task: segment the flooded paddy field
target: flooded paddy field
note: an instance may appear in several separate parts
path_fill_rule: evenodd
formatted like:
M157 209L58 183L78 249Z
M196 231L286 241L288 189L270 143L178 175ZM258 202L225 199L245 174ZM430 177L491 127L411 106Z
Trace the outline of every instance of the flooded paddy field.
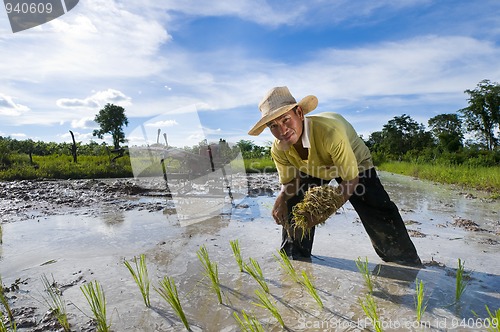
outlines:
M278 186L275 174L249 175L248 195L237 197L234 206L224 209L223 213L191 221L175 213L175 202L163 195L164 183L159 179L144 183L134 179L112 180L23 181L0 184L2 233L0 249L0 273L6 296L20 331L63 331L48 312L41 276L45 275L59 288L66 303L70 325L73 331L95 331L90 309L80 287L96 279L100 283L106 296L108 320L113 331L179 331L185 327L165 300L151 288L151 308L145 307L139 290L123 262L145 253L152 286L157 288L164 276L173 277L187 319L193 331L240 331L232 313L245 311L256 317L267 331L375 331L360 304L368 295L368 288L356 265L358 259L367 260L374 282L372 293L383 329L387 331L483 331L488 323L486 305L492 310L500 309L500 200L490 200L487 194L381 172L381 180L400 211L425 266L417 268L382 262L375 253L359 219L349 203L317 229L311 261L291 261L298 273L305 271L313 282L323 303L322 309L305 288L291 279L275 257L280 244L281 230L269 216ZM261 286L246 272L240 272L228 241L238 239L244 259L254 258L259 264L269 287L269 297L275 304L285 323L284 329L269 312L253 303L259 302L255 292ZM206 247L212 261L217 262L224 303L219 304L196 254L202 246ZM416 322L415 279L424 283L426 308L420 323ZM459 301L454 300L458 259L464 262L467 286ZM186 204L200 207L202 201L198 198Z

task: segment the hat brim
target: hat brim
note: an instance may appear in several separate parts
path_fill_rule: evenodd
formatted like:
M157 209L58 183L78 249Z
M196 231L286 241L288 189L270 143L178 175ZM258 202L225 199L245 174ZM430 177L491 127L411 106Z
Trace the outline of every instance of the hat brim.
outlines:
M249 130L248 134L253 136L257 136L263 132L267 125L267 123L279 117L292 109L296 106L300 106L303 111L304 115L314 110L318 106L318 101L317 97L312 95L308 95L301 100L297 103L292 104L281 107L277 109L271 113L263 117Z

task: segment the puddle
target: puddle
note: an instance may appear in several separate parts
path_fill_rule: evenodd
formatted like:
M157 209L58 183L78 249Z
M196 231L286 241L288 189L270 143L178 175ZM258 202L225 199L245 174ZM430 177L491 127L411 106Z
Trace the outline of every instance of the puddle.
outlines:
M311 262L294 261L293 265L299 271L306 271L316 286L324 305L322 310L306 290L284 272L275 258L282 231L269 217L275 198L264 195L244 198L231 212L196 223L182 222L165 210L122 210L109 207L87 215L54 215L16 222L3 224L3 243L0 247L0 271L4 285L9 286L19 280L19 290L7 293L12 308L35 308L34 312L24 317L33 321L31 326L20 327L17 331L43 331L42 319L47 309L43 299L43 289L40 278L43 273L63 287L63 295L68 305L70 323L75 330L91 330L88 305L79 287L87 282L97 279L104 289L111 326L114 331L179 331L184 327L168 305L155 291L151 290L151 309L145 307L138 289L122 262L145 253L153 286L166 276L174 278L188 320L194 331L240 331L232 314L244 310L255 315L268 331L283 331L268 311L251 303L258 301L254 293L259 287L249 274L239 272L228 241L238 239L244 259L251 257L259 262L270 289L270 297L277 307L289 331L355 331L374 330L359 304L368 291L355 263L358 257L367 258L375 281L373 294L385 331L417 330L434 331L470 331L485 330L486 305L493 310L500 308L500 215L500 202L483 200L481 193L471 192L463 193L450 187L381 172L382 182L399 208L425 266L418 269L384 263L377 257L355 212L349 204L317 230ZM218 266L223 293L223 305L218 304L216 296L208 287L196 251L205 244L211 258ZM415 321L414 295L416 278L424 282L427 307L419 327ZM456 266L459 258L465 262L465 269L470 276L467 287L459 302L454 303ZM460 218L477 224L480 231L467 230L454 221ZM149 202L154 198L141 198Z

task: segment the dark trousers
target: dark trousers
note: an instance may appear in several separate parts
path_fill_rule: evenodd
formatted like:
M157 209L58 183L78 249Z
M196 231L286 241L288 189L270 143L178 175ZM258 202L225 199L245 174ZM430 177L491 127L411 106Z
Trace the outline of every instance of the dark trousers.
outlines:
M354 193L349 200L359 216L377 254L385 261L390 261L405 264L417 265L421 263L415 248L412 242L396 205L391 200L380 181L373 167L359 174L359 182ZM284 228L282 234L282 249L288 254L294 256L310 257L314 236L315 228L313 227L308 234L295 234L301 231L298 230L290 237ZM293 223L291 211L294 205L302 200L306 191L311 187L327 184L329 181L316 178L302 174L299 193L288 201L289 223ZM339 177L336 182L343 182Z

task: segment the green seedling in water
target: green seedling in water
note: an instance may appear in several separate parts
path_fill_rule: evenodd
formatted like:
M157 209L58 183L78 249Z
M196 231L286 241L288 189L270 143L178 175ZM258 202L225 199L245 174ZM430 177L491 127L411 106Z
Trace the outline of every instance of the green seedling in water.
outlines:
M16 331L17 329L17 325L14 319L14 317L11 309L5 296L5 294L2 279L0 275L0 302L4 307L7 313L7 316L9 321L10 327L12 331Z
M63 327L64 331L70 331L70 326L68 320L66 306L64 299L62 297L61 291L56 287L54 282L50 283L48 279L44 273L41 278L45 291L48 295L48 298L44 298L52 313L56 318L60 325Z
M255 293L258 299L259 299L259 303L253 302L254 305L267 309L277 320L282 327L286 327L285 326L284 322L275 304L271 302L271 301L267 296L266 294L261 292L258 290L256 290Z
M124 264L127 268L131 274L134 280L138 286L140 291L143 298L144 303L146 307L150 307L150 280L148 275L148 271L146 263L146 257L144 254L140 254L139 262L135 256L133 260L135 264L135 270L132 266L129 261L124 261Z
M219 304L222 304L222 293L219 280L218 269L217 263L211 261L207 250L205 246L202 246L197 253L199 259L202 264L205 271L205 275L209 278L211 282L211 286L212 290L216 293L218 300Z
M415 279L416 287L415 302L416 310L417 322L420 323L423 315L426 309L426 305L424 303L424 295L425 297L424 289L424 285L422 280Z
M456 273L456 283L455 298L455 302L458 302L463 294L466 288L468 283L465 279L469 277L468 276L465 272L464 263L459 257L458 262L458 267Z
M485 319L485 322L487 322L484 326L488 325L487 326L487 330L491 332L500 332L500 308L496 310L496 311L492 313L487 305L485 307L489 316L489 317Z
M0 332L8 332L7 327L4 323L3 320L3 312L0 311Z
M181 320L188 331L190 331L190 326L187 320L179 299L178 292L173 279L174 278L165 277L160 283L160 289L155 289L162 298L168 303L169 303L172 308L177 315Z
M238 240L233 240L235 241L230 241L230 244L236 261L239 267L241 273L242 272L244 271L244 265Z
M266 281L265 280L262 270L259 264L255 259L249 258L250 264L245 264L244 268L246 272L250 274L258 283L266 293L269 293L269 288Z
M285 252L281 250L278 250L279 257L275 255L276 256L274 256L279 263L283 269L295 282L299 283L302 281L301 280L298 274L289 258Z
M322 301L317 292L315 287L310 280L306 272L302 270L302 278L300 282L306 289L309 293L315 300L320 307L322 310L324 306Z
M242 317L241 319L237 312L233 312L233 315L235 319L240 327L241 331L246 332L264 332L264 329L260 323L255 317L247 315L245 311L243 310L241 311L243 319Z
M367 294L365 298L365 300L360 299L359 301L362 308L366 315L370 320L375 329L376 332L383 332L382 327L380 319L378 315L377 306L372 295L371 294Z
M107 322L106 309L106 301L104 292L101 286L98 281L94 281L87 284L82 285L80 288L82 292L87 300L89 304L96 323L98 332L105 332L110 331L110 323L109 326Z
M364 262L363 262L359 256L357 260L356 260L356 265L359 271L362 275L365 281L365 283L367 287L370 294L373 293L373 276L370 270L369 271L368 260L366 257Z

